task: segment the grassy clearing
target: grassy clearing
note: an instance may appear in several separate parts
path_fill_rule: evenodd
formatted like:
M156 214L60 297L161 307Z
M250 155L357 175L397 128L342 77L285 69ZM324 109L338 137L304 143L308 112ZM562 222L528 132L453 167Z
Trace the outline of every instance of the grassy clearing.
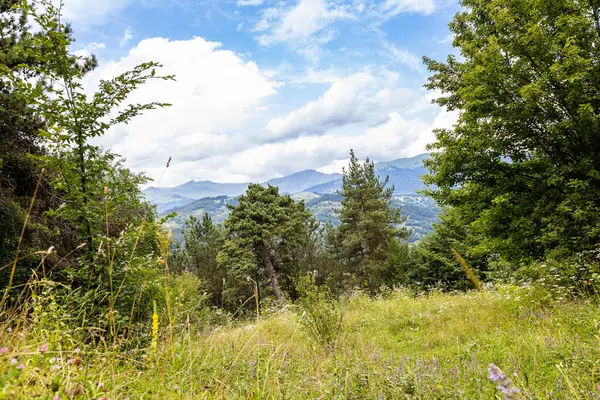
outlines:
M572 302L543 307L529 301L516 290L510 294L494 292L449 295L440 293L414 299L399 292L386 299L373 300L359 296L348 301L340 335L334 348L323 348L307 334L297 313L291 310L264 317L252 323L218 328L209 332L196 332L194 328L177 327L174 344L169 346L166 332L155 351L151 349L126 351L85 346L75 342L68 331L48 330L52 314L25 329L2 330L0 363L2 398L19 399L98 398L117 399L314 398L374 399L385 398L457 398L490 399L502 397L488 377L488 365L492 363L503 369L521 391L519 398L585 399L600 398L599 344L600 308L594 303Z

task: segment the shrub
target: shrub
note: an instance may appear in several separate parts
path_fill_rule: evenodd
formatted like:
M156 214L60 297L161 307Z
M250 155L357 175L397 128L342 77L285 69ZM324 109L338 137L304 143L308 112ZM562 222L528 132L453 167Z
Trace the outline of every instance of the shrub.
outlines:
M519 276L522 281L527 281L535 285L549 290L555 298L560 297L571 297L584 295L589 296L594 296L600 294L600 248L595 250L580 252L576 256L565 259L554 257L548 257L546 261L542 262L532 263L528 267L520 269Z
M333 348L341 332L342 328L343 313L341 301L333 296L330 290L327 286L319 286L315 285L311 276L304 276L296 283L296 288L300 296L298 304L303 316L301 319L303 326L312 338L325 347Z
M194 330L201 330L215 322L216 315L212 311L209 306L209 295L204 291L202 279L193 274L188 272L173 277L171 291L173 318L175 326L178 330L187 329L194 326Z

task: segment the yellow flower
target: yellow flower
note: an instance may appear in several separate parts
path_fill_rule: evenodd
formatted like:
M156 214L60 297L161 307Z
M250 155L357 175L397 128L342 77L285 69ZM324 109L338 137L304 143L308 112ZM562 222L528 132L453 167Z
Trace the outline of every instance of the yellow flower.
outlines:
M154 300L153 307L154 309L152 317L152 341L151 345L153 349L156 349L158 340L158 335L159 323L157 311L156 303Z

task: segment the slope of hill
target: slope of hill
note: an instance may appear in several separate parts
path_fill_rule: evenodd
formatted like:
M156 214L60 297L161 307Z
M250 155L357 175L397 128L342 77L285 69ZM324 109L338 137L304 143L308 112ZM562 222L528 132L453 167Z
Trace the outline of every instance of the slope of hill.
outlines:
M173 208L182 206L196 200L208 197L217 197L221 196L236 197L244 193L249 183L219 183L208 181L193 181L174 187L149 187L143 191L150 203L158 205L161 212ZM413 195L424 186L419 177L428 172L423 166L422 161L427 158L429 154L423 154L410 158L402 158L391 161L376 163L377 174L382 178L389 176L390 180L390 185L394 185L396 195ZM341 174L326 174L313 170L305 170L286 176L269 180L263 183L279 187L281 193L294 194L305 192L328 194L336 193L341 187Z
M305 170L285 177L272 179L266 182L266 184L279 187L280 193L294 194L306 191L311 192L307 188L318 185L337 180L341 178L341 174L326 174L318 172L314 170Z
M164 211L170 208L178 207L202 198L223 196L236 197L244 193L247 189L248 183L217 183L209 181L191 181L175 187L150 187L144 190L144 193L149 202L158 205L160 210ZM306 191L309 187L340 179L341 174L326 174L312 170L306 170L283 177L279 178L275 178L263 183L264 186L268 184L279 187L281 193L294 194Z
M395 160L384 162L380 162L375 164L376 169L380 169L389 166L405 169L423 168L423 161L429 157L431 153L424 153L414 157L406 158L400 158Z
M411 238L412 242L419 240L433 230L433 224L437 221L440 210L433 199L421 196L408 195L410 196L394 196L392 206L402 208L402 214L409 216L406 225L414 232ZM185 223L191 216L201 217L206 211L216 223L223 223L229 214L228 204L237 205L237 198L221 196L197 200L183 206L168 211L178 214L167 222L167 226L172 229L176 239L181 239ZM322 224L330 223L336 227L340 224L337 212L341 207L342 196L335 194L320 195L312 193L293 196L297 201L304 200L307 207L311 212Z
M395 189L394 192L395 195L414 195L420 190L426 188L420 178L428 172L425 168L421 167L415 168L400 168L385 164L382 164L376 171L378 175L382 180L389 176L388 187L393 185ZM311 192L325 194L330 194L337 193L342 187L342 179L333 181L307 188L306 191Z
M185 198L194 200L209 197L227 196L231 197L235 197L240 195L246 191L248 183L217 183L209 181L194 181L192 180L182 185L167 188L157 187L150 187L144 190L144 193L151 203L158 204L175 201L174 199L181 198Z
M166 224L172 228L176 238L181 238L181 233L189 216L200 216L207 211L216 223L223 223L229 212L227 204L236 204L238 196L244 193L247 188L248 183L237 183L231 184L206 181L197 182L191 181L180 186L169 188L149 188L144 191L149 202L157 205L160 214L165 215L175 211L177 215ZM419 195L417 191L426 188L420 177L428 172L421 163L429 154L424 154L411 158L404 158L376 164L377 173L382 180L389 176L389 185L395 187L393 205L402 208L402 213L408 216L407 226L413 230L412 242L418 240L433 229L433 225L437 220L439 209L433 200ZM288 176L272 179L264 183L279 187L281 193L291 194L296 201L304 200L310 211L323 223L340 224L336 211L340 209L342 197L337 194L342 185L341 174L326 174L313 170L305 170Z

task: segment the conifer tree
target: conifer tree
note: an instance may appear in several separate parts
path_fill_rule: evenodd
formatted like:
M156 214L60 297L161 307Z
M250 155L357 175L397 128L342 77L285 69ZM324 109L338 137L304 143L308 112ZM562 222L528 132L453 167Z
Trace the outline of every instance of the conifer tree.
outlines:
M250 184L246 193L239 198L238 206L230 206L231 214L225 222L226 238L223 249L219 255L219 261L228 271L228 276L232 276L238 281L249 278L254 279L259 283L266 273L271 289L279 304L285 304L285 298L280 281L280 274L289 274L286 270L286 257L292 250L306 235L306 229L310 214L306 209L303 202L296 203L289 195L280 195L277 187L270 186L266 188L258 184Z
M386 187L388 183L388 178L382 181L376 173L374 163L368 159L363 164L358 160L353 151L350 151L350 165L343 173L342 188L340 195L344 196L341 209L339 213L341 224L339 228L339 234L343 250L343 257L349 271L357 276L361 282L367 282L370 289L375 290L381 283L379 269L383 268L389 254L389 248L391 241L403 240L409 237L409 231L400 226L406 221L406 217L401 217L400 210L391 206L394 187Z
M214 224L211 217L205 212L200 220L192 215L186 223L186 228L184 232L185 244L185 250L189 257L193 268L193 272L199 276L212 296L212 302L214 306L222 306L223 281L225 278L224 270L217 264L217 255L221 250L224 238L224 233L222 227Z

